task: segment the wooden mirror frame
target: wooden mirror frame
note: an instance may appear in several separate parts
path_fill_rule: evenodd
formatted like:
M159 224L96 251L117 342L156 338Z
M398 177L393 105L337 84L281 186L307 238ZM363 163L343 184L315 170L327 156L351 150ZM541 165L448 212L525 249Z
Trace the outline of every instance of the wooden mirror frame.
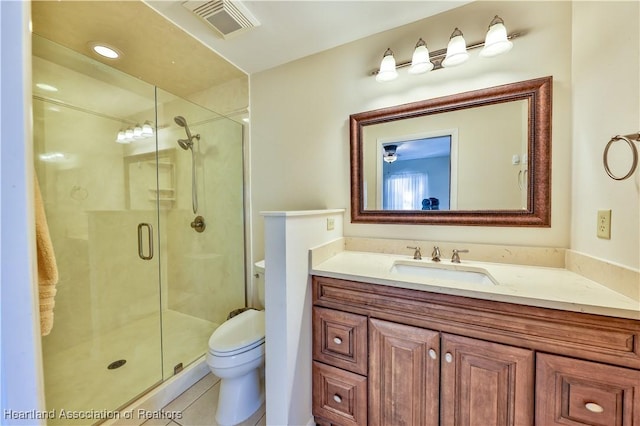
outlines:
M551 132L552 100L552 77L545 77L406 104L354 114L350 115L351 206L351 222L358 223L424 224L447 225L511 226L520 227L550 227L551 205ZM529 105L528 118L528 180L527 209L519 210L453 210L441 211L365 210L363 192L364 173L363 148L363 128L370 125L399 120L519 100L527 100Z

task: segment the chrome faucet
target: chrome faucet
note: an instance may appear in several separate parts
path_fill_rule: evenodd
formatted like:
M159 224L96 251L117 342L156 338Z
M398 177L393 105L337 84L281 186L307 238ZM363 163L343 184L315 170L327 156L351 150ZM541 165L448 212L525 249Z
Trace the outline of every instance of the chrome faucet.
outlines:
M440 262L441 260L441 255L440 250L438 246L434 246L431 256L432 258L431 260L435 262Z
M407 246L407 248L415 250L414 252L413 259L417 260L421 260L422 259L420 247L415 247Z
M467 253L470 251L465 249L466 250L453 249L453 253L451 261L453 263L459 263L461 262L460 258L459 253Z

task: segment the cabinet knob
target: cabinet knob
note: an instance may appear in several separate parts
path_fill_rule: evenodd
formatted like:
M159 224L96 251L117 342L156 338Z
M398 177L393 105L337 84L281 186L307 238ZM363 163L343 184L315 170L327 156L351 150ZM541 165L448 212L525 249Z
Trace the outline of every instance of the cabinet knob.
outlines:
M338 337L334 337L333 340L333 342L339 345L342 343L342 339Z
M589 411L595 413L602 413L604 410L604 408L598 404L593 402L587 402L589 403L585 403L585 408Z
M429 349L428 353L430 358L435 360L437 358L437 354L435 350L433 349Z
M342 401L342 399L340 395L336 394L334 394L333 397L334 401L338 403L341 403Z
M445 355L445 360L447 363L451 363L453 361L453 357L452 354L447 352Z

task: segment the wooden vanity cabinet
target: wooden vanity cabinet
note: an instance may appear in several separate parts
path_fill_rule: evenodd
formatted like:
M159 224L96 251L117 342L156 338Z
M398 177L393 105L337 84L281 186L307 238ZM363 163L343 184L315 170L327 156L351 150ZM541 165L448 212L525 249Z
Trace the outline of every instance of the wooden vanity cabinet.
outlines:
M313 357L313 413L318 424L325 425L540 425L640 425L640 321L622 319L481 300L322 277L313 277Z

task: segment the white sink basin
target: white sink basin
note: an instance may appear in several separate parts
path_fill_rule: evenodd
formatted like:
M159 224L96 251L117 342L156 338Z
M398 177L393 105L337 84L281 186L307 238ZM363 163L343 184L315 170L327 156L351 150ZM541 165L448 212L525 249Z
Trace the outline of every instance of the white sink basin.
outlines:
M392 267L390 272L394 274L415 276L436 279L443 279L468 283L472 284L493 285L498 285L486 270L478 267L448 264L419 262L401 261L396 261Z

